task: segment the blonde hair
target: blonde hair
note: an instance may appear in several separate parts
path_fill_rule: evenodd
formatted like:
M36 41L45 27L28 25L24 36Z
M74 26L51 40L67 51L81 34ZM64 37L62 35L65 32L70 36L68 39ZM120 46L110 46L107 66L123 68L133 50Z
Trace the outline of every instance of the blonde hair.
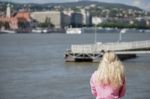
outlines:
M115 56L115 53L111 51L107 52L105 52L102 59L96 72L96 81L97 81L101 84L105 85L105 84L107 85L108 84L112 86L113 88L117 88L121 86L123 82L124 78L124 67L120 60L118 58L116 54Z

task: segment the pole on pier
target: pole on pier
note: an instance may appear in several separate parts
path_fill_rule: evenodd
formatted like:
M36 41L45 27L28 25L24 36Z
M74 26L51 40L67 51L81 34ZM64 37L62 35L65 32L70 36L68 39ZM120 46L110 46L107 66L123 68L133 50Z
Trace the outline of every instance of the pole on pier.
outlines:
M122 33L120 31L119 35L119 39L118 42L121 42L122 38Z
M118 42L121 42L122 40L122 34L126 33L126 29L122 29L121 31L120 29L119 38Z
M96 45L97 39L97 26L100 22L99 18L95 18L93 19L95 31L94 36L94 42Z
M96 28L97 30L97 25L95 23L95 32L94 41L95 45L97 41L97 32Z

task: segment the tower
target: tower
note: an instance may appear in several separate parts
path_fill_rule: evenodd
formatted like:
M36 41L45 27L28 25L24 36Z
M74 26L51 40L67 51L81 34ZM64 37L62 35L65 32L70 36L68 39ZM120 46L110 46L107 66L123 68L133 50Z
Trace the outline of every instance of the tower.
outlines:
M5 16L10 18L11 16L11 11L10 4L7 4L6 14L7 15Z

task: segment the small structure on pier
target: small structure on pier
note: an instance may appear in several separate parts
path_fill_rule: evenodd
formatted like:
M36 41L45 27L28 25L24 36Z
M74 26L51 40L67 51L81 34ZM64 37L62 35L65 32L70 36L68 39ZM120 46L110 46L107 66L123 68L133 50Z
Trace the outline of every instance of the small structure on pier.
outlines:
M146 41L141 41L125 42L116 42L106 43L102 43L98 42L94 44L77 45L71 45L71 48L65 52L65 61L68 62L74 61L75 62L87 61L94 62L99 62L101 57L102 57L103 53L103 51L107 51L110 50L115 52L121 60L129 59L131 58L135 58L136 56L136 54L146 53L150 53L150 40L144 40Z

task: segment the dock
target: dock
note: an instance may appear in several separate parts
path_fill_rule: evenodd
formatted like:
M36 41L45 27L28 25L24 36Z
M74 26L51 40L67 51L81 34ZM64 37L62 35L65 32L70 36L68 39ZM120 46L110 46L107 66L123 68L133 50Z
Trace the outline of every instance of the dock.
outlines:
M143 40L145 41L140 41L124 42L116 42L104 43L98 42L94 44L81 44L71 45L71 48L65 52L65 61L68 62L99 62L101 57L103 56L103 51L114 51L118 56L121 60L132 59L130 58L135 58L137 54L149 54L150 52L150 40Z

